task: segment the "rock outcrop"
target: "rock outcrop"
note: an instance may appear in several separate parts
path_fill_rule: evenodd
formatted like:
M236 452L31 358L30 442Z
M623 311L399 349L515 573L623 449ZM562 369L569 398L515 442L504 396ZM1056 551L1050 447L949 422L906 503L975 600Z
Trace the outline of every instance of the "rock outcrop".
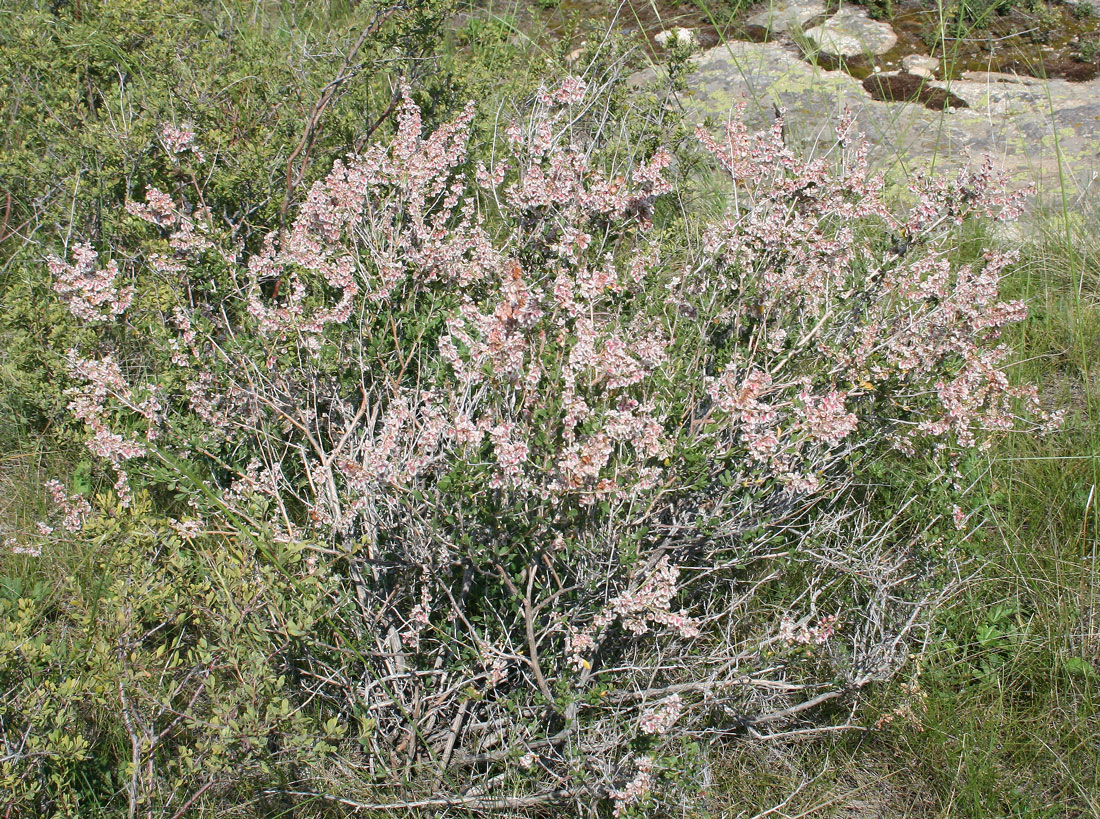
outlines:
M897 42L897 35L888 23L872 20L866 11L861 7L849 5L842 7L822 24L805 30L804 35L828 56L848 58L881 55L892 49Z
M841 71L828 71L813 65L779 43L731 42L695 55L687 81L688 90L679 97L692 121L724 122L737 104L744 104L750 125L763 126L771 122L777 107L786 111L787 135L806 148L833 140L833 128L846 109L852 112L858 129L870 138L875 165L884 173L903 177L922 170L941 170L979 162L987 155L1021 187L1033 184L1061 195L1064 182L1070 190L1086 191L1100 175L1100 79L1080 83L988 74L967 74L963 79L950 82L924 80L918 84L945 93L935 111L913 102L875 101L859 80ZM657 79L653 70L634 76L638 84ZM966 102L967 108L950 106L953 98Z
M768 8L749 17L746 21L746 27L751 31L773 37L781 33L799 32L807 23L826 14L826 6L818 0L781 0L771 4Z
M925 55L918 54L906 55L902 60L902 65L907 73L926 79L934 79L937 73L940 69L940 61L936 58Z

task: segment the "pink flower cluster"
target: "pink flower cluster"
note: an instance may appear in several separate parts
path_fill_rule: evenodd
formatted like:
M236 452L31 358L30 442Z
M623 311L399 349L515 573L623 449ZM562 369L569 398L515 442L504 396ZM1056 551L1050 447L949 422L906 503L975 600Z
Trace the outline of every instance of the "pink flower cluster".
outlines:
M173 529L180 538L184 540L194 540L202 533L204 526L202 519L194 519L183 521L173 520L170 523Z
M570 106L584 101L588 87L586 82L581 78L569 76L565 78L555 89L549 90L541 87L536 98L542 105L547 106L556 104Z
M67 263L54 256L48 258L48 266L54 281L53 288L67 303L72 314L79 319L89 322L102 322L119 316L127 310L131 304L135 291L133 287L119 287L118 282L120 272L116 263L112 258L103 269L96 270L97 253L89 244L78 244L72 251L73 263Z
M686 640L698 637L700 632L698 623L683 611L671 611L672 602L676 595L679 569L669 564L668 557L662 557L639 588L616 595L596 614L590 625L581 629L569 624L565 640L565 654L570 665L577 671L591 668L591 655L598 645L597 635L615 622L621 622L625 630L636 637L649 633L651 625L663 626ZM659 725L656 715L642 721L646 724ZM676 708L679 699L670 702L669 708ZM659 714L671 714L670 710L662 709Z
M15 538L11 537L5 539L4 545L9 549L12 554L23 555L34 558L40 557L42 553L41 545L37 544L29 545L23 545L17 542Z
M419 646L421 633L429 624L433 598L431 593L429 578L425 577L421 581L420 599L409 612L407 625L401 636L402 643L415 651Z
M698 626L692 618L682 612L671 612L671 604L677 592L676 582L679 575L679 569L671 565L667 557L662 557L657 563L652 572L640 588L632 592L625 592L612 598L604 609L594 620L594 627L603 628L618 619L631 634L642 635L649 631L650 623L664 626L677 632L683 639L691 639L699 636Z
M822 616L816 624L812 626L805 622L797 623L786 614L780 621L778 637L788 644L809 645L823 645L834 635L838 622L838 618L835 614Z
M683 707L683 702L679 694L672 694L644 712L639 721L639 728L644 734L653 735L662 735L667 733L675 724L680 717Z
M86 444L92 454L105 459L115 468L117 479L114 487L123 506L130 503L128 476L121 466L124 461L144 456L148 450L146 444L125 434L113 431L110 426L112 410L141 420L146 428L144 436L147 442L158 438L164 408L154 387L145 387L143 398L131 388L118 365L110 354L99 360L82 358L73 351L68 360L70 377L84 384L67 391L71 397L69 409L75 419L84 423L91 434Z
M918 200L904 220L897 220L884 205L881 182L866 175L866 142L861 140L838 174L827 157L805 161L784 144L780 122L769 132L751 135L736 118L719 141L703 128L697 132L704 147L729 173L735 187L735 212L709 229L703 244L715 288L744 293L746 297L716 317L749 333L752 363L732 361L707 389L752 458L793 491L816 491L825 466L854 441L861 422L852 399L905 395L905 400L890 399L894 432L886 433L881 423L860 437L890 435L906 451L915 440L930 439L959 447L989 446L992 433L1012 428L1019 420L1017 406L1022 401L1029 416L1049 426L1058 420L1040 409L1033 388L1012 386L1002 368L1009 349L993 344L1001 328L1026 317L1021 302L998 300L999 282L1013 255L991 252L980 266L953 267L943 244L951 238L944 228L974 214L1006 219L1018 214L1020 197L997 195L990 164L953 179L923 180L911 189ZM897 235L896 246L884 259L868 262L867 247L850 225L869 219ZM850 121L837 130L843 145Z
M199 162L203 161L204 157L195 144L196 135L192 128L188 125L177 126L170 123L166 123L161 127L160 136L162 143L169 154L177 155L187 151L191 152Z
M856 416L845 408L845 395L836 390L832 390L824 395L816 396L804 391L799 394L800 403L795 408L799 426L814 440L832 447L839 446L844 439L856 430L858 423Z
M596 642L591 630L578 630L573 626L569 626L569 632L566 637L566 652L575 670L580 671L591 666L590 662L586 657L596 648Z
M91 511L90 505L86 499L79 495L69 495L60 481L50 480L44 485L47 490L64 517L61 522L62 527L69 532L76 532L80 530Z
M745 373L733 362L719 377L708 379L707 389L717 409L724 414L732 429L736 429L750 459L776 477L792 492L802 494L816 492L820 485L816 476L798 471L813 461L806 450L810 442L829 448L839 447L845 438L858 427L858 419L845 409L845 395L834 389L822 396L811 395L805 382L795 401L783 400L789 385L774 383L770 374L756 368ZM769 395L775 396L769 401L761 400Z
M639 803L651 792L655 783L653 774L654 766L652 758L645 756L640 756L633 759L636 770L634 777L622 789L614 789L609 794L614 801L613 816L617 819L623 816L630 807Z
M829 156L806 161L799 158L783 139L783 121L778 118L770 131L750 135L739 112L727 124L722 142L700 126L696 133L704 148L727 170L739 191L738 203L742 194L749 206L710 227L704 239L705 250L732 268L738 279L750 276L758 280L765 309L786 303L816 309L845 287L847 274L856 257L857 240L848 226L857 220L891 217L879 194L881 182L867 176L865 139L860 139L854 155L841 173L836 172ZM843 140L852 123L848 118L838 126L838 138Z

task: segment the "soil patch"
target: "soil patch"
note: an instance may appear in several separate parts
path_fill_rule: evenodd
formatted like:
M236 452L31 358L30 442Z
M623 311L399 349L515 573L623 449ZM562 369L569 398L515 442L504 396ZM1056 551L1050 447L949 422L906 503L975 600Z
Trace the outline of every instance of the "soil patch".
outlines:
M926 80L913 74L903 73L886 75L874 74L863 80L862 84L874 100L892 102L917 102L932 110L942 110L946 108L969 108L968 103L954 94L941 88L930 86Z
M735 14L716 3L710 14L694 3L674 0L627 0L621 4L607 0L561 0L560 4L545 13L545 17L551 29L560 32L570 18L593 20L615 20L618 30L643 36L651 52L658 55L667 53L654 38L663 31L681 27L690 29L695 32L696 41L702 49L711 48L726 39L749 39L742 22L744 14ZM539 5L532 0L531 6Z
M1094 61L1084 61L1077 59L1062 57L1054 57L1044 60L1040 74L1046 79L1064 79L1071 82L1081 82L1093 79L1100 75L1100 62ZM1020 63L1008 63L1005 70L1021 74L1033 75L1037 73L1033 67L1024 65Z

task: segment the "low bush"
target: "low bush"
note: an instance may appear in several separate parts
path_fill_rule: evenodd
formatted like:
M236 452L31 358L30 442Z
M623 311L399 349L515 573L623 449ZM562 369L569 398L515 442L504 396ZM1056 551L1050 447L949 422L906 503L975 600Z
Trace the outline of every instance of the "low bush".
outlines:
M86 815L92 808L175 817L213 802L264 815L289 804L385 810L455 807L516 812L556 802L623 817L686 804L707 785L712 750L740 736L773 737L859 729L859 690L896 673L922 640L928 615L950 587L953 543L981 523L964 490L968 459L1004 430L1050 425L1032 389L1009 385L999 330L1024 316L1024 305L997 297L1006 254L959 259L957 226L975 217L1011 218L1016 200L995 194L988 169L914 187L914 205L895 215L866 169L866 146L843 125L829 154L802 161L785 146L781 126L754 136L735 120L719 137L700 129L701 152L728 179L728 212L702 222L678 198L674 155L619 139L604 82L590 75L539 92L475 158L467 150L473 110L425 136L416 104L401 102L395 138L340 161L310 191L291 226L246 249L201 201L212 155L190 129L166 124L160 138L183 183L175 196L151 187L127 212L150 228L144 243L108 254L78 243L49 262L55 292L85 329L70 357L69 410L86 435L92 470L114 486L93 499L53 484L56 533L14 545L47 568L56 534L86 539L97 560L89 578L70 571L38 588L8 585L4 630L3 777L9 807Z

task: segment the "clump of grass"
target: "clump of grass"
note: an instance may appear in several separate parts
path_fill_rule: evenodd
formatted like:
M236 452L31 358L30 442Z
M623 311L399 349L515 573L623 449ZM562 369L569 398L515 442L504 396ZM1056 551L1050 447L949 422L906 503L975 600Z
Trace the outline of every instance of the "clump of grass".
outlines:
M1091 19L1095 13L1095 9L1091 3L1079 2L1072 6L1072 10L1071 12L1074 18L1080 20Z
M1032 318L1010 340L1020 352L1019 378L1035 378L1050 400L1069 410L1063 430L1045 440L1011 438L991 459L989 489L992 514L987 536L976 556L983 566L943 623L943 638L925 662L929 704L924 734L898 735L898 744L922 761L922 774L962 816L1081 816L1100 813L1098 770L1100 646L1097 641L1097 486L1100 481L1100 432L1096 389L1100 366L1091 353L1100 343L1100 243L1096 239L1100 214L1092 212L1078 218L1036 219L1036 241L1023 249L1022 262L1013 280L1018 294L1032 304Z

